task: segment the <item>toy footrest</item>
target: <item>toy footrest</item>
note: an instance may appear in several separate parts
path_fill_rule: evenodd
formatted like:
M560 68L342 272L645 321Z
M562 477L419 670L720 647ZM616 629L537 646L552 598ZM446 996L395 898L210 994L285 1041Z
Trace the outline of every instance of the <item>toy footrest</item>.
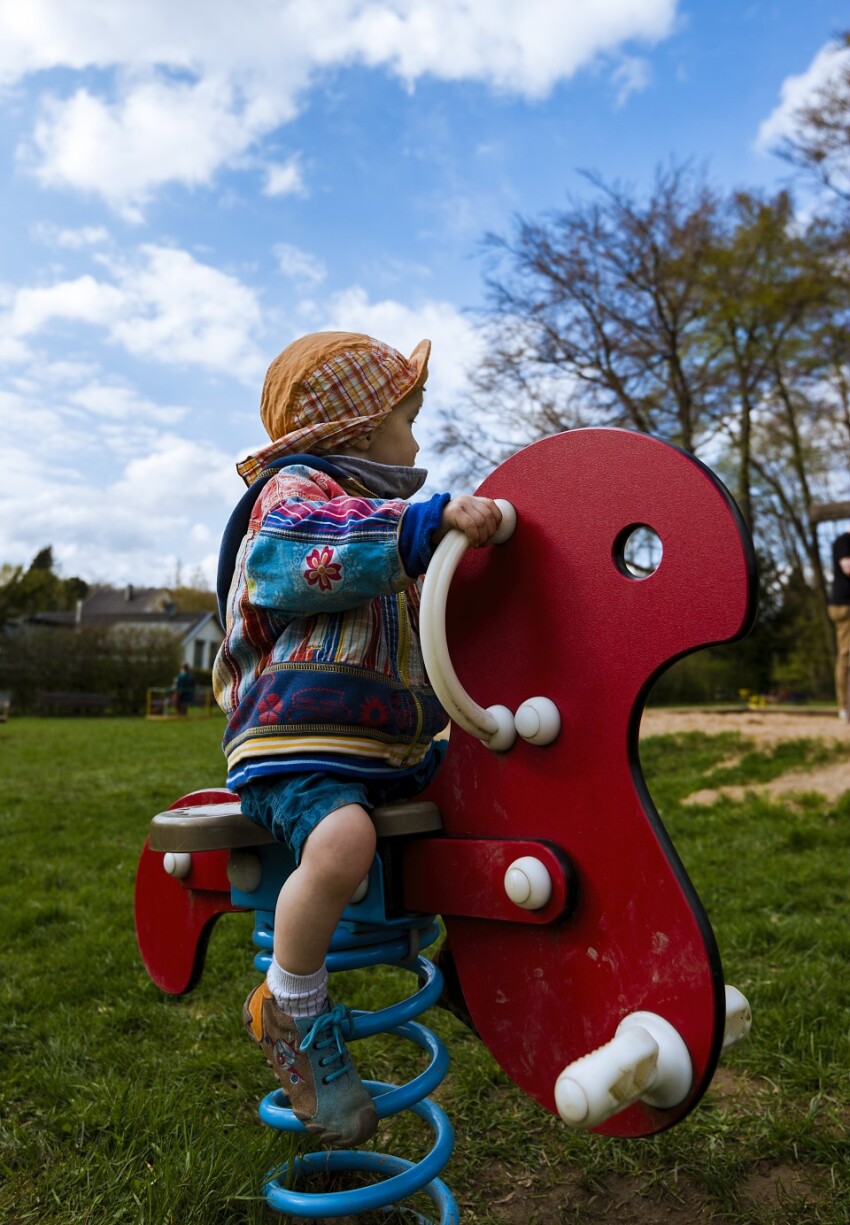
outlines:
M266 845L276 842L271 833L242 814L238 801L173 808L157 815L151 820L150 850L166 852L194 852ZM441 816L436 804L416 801L377 807L371 815L379 838L404 836L441 830Z

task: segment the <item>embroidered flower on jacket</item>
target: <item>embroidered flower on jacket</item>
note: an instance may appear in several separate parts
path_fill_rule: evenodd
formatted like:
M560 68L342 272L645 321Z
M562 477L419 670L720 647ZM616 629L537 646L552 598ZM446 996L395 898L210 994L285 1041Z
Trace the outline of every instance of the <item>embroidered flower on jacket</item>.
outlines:
M377 697L370 697L360 707L359 720L365 726L379 727L387 724L389 720L389 711L385 704Z
M260 700L257 706L257 719L260 724L275 723L281 721L282 709L282 700L276 693L270 693L263 696Z
M320 591L327 592L332 590L333 584L342 580L342 568L341 564L333 562L334 550L330 546L325 546L320 549L314 548L305 558L307 568L303 573L303 577L309 585L318 585Z

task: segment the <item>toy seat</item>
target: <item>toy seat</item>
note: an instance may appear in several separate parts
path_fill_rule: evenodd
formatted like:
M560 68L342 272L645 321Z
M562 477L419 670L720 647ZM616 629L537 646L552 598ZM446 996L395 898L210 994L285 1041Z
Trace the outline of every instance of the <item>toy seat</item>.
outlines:
M271 947L271 917L280 887L295 867L293 856L269 832L242 814L237 795L222 788L190 793L153 818L137 872L135 908L138 945L148 972L161 989L176 996L190 991L201 976L210 934L221 914L253 909L267 918L259 919L254 939L262 948ZM380 846L368 878L356 893L342 919L347 925L397 927L417 931L433 926L433 914L406 915L389 898L390 890L383 859L392 857L382 845L392 840L441 831L440 813L434 802L417 801L377 807L372 816ZM261 955L257 968L264 968L268 960Z

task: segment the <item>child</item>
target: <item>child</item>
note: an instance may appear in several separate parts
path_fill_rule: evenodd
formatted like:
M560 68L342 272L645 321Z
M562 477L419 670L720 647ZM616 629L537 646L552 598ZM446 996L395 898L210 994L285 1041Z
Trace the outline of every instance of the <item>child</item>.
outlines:
M328 332L306 336L286 348L267 370L260 415L272 442L237 466L249 489L225 532L219 572L219 599L226 592L226 635L213 671L216 697L229 719L224 739L229 787L239 792L243 812L289 846L298 865L282 887L275 911L273 957L266 981L250 992L242 1015L249 1034L264 1050L298 1117L324 1144L347 1146L361 1144L376 1131L377 1113L344 1044L348 1010L327 1000L326 953L344 907L371 866L376 837L369 813L376 805L412 797L428 786L442 758L433 738L448 720L426 678L418 638L419 583L437 542L453 527L462 530L473 547L485 544L499 528L500 512L490 499L442 494L408 506L428 474L413 466L419 448L412 431L422 401L431 342L421 341L410 358L362 334Z

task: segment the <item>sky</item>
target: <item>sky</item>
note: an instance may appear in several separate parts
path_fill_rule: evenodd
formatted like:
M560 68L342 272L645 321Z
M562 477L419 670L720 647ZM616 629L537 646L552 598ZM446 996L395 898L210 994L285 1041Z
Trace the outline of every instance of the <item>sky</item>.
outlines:
M212 584L220 534L243 489L234 464L264 440L258 409L265 368L289 341L307 332L337 328L370 333L408 353L425 336L433 345L419 461L432 471L427 489L441 488L439 462L428 445L429 416L461 404L466 379L482 354L474 320L484 301L482 238L588 195L585 171L642 191L660 164L691 159L720 188L777 188L789 183L789 167L773 153L792 113L836 62L838 36L849 24L845 0L339 0L12 0L0 2L0 564L25 564L50 544L60 574L122 585Z

